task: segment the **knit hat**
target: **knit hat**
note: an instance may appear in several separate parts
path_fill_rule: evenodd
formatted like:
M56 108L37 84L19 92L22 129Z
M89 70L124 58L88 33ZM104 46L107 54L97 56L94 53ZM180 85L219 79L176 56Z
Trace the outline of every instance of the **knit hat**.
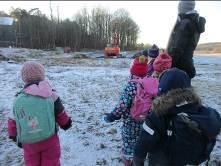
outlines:
M143 54L142 56L138 56L140 57L134 59L133 64L130 69L130 73L133 75L140 76L138 77L143 77L147 75L148 66L147 65L147 59Z
M183 0L181 0L178 5L178 14L184 14L190 11L194 10L195 6L195 1Z
M156 58L159 54L159 49L157 45L153 44L154 45L150 48L149 48L148 52L148 56L154 58Z
M161 74L160 78L159 79L159 84L158 89L159 87L158 95L162 95L162 94L166 93L171 90L180 88L182 89L191 87L191 80L187 73L177 68L172 68L168 70L167 70Z
M141 54L147 57L148 55L148 49L145 49L141 51Z
M40 81L44 80L45 76L45 71L43 65L42 65L39 63L31 61L27 62L25 62L21 70L21 73L22 79L26 84L36 81Z
M161 53L155 60L153 64L153 68L155 72L156 71L160 73L167 69L171 68L172 64L172 60L171 56L170 56L166 53Z

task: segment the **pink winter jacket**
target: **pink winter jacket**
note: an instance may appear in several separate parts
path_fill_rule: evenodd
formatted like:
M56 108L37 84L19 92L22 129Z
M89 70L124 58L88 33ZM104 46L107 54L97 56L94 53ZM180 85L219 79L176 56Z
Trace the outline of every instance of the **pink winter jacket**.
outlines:
M54 106L55 116L56 121L59 125L59 126L65 130L71 127L71 119L70 119L65 111L60 99L56 93L52 89L50 85L47 81L42 81L37 84L33 84L29 86L24 89L24 92L31 95L45 97L45 98L50 97L52 97L54 101L55 107ZM17 133L16 127L16 123L14 119L10 118L8 120L8 132L9 138L11 138L16 137ZM51 139L55 138L54 135L47 139ZM47 140L44 140L44 142L47 142ZM36 144L38 144L37 142Z

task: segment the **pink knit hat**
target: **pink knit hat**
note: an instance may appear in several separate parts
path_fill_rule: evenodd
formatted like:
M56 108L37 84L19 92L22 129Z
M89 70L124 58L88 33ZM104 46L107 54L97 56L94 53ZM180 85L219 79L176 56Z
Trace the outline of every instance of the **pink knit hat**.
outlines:
M153 64L154 71L160 72L164 72L163 71L168 69L171 68L172 64L172 58L166 53L161 53L155 60Z
M43 81L45 78L45 71L43 65L42 65L39 63L31 61L27 61L29 62L25 62L21 70L21 73L22 79L26 84L30 83L34 81Z

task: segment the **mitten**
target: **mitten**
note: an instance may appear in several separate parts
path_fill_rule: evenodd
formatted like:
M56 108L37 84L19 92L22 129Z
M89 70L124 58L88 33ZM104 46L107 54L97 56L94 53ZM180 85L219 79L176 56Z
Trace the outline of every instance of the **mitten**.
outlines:
M22 148L22 143L21 142L17 142L17 146L20 148Z
M105 115L104 120L106 123L110 123L115 121L115 120L114 116L110 113L106 113L106 117Z
M17 142L17 137L15 136L9 136L9 140L10 139L14 140L12 141L15 142L18 147L21 148L22 148L22 143L21 142Z
M68 121L64 126L62 126L60 127L64 130L68 130L72 125L72 121L70 117Z

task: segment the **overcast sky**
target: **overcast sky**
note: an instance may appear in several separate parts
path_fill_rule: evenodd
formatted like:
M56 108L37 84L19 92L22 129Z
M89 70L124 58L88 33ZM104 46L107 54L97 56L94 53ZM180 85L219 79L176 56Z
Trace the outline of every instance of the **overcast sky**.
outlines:
M139 38L138 42L148 43L152 44L155 43L161 47L166 47L169 36L176 19L177 15L177 9L178 1L51 1L51 4L53 8L53 13L56 17L57 6L59 6L60 16L62 18L68 18L72 19L76 12L84 7L88 8L89 10L95 7L104 7L110 10L110 11L114 11L119 8L124 8L129 11L130 15L138 25L140 27L140 31ZM206 26L206 32L201 35L200 43L215 42L221 42L221 24L220 20L221 16L221 1L196 1L196 9L201 15L205 17L207 21ZM49 7L50 1L4 1L0 1L0 9L8 13L12 5L14 8L19 7L23 9L29 10L32 8L38 8L45 14L49 16L50 12Z

